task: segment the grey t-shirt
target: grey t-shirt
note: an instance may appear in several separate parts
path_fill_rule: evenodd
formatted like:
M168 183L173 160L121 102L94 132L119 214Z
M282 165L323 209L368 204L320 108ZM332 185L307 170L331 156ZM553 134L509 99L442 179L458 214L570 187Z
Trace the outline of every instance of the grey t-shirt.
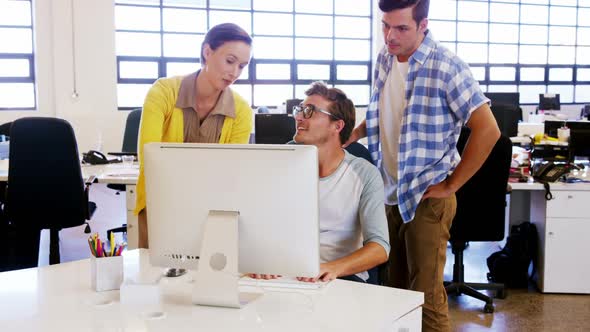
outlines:
M388 227L384 204L384 190L383 183L380 173L376 167L364 159L356 157L345 151L345 157L335 172L326 177L320 178L319 185L320 235L320 256L322 262L332 261L349 255L369 242L374 242L381 245L388 254L390 250ZM363 272L356 275L364 280L368 278L368 272Z

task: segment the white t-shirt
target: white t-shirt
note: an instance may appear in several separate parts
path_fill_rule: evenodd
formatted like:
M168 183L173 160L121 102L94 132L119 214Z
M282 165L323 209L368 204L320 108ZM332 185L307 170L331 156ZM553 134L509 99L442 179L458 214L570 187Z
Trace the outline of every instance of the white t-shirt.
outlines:
M379 116L380 138L382 154L381 174L383 179L385 190L385 203L388 205L397 205L398 162L400 133L403 116L404 111L407 105L407 101L405 97L406 82L409 68L409 62L398 62L396 57L394 57L391 69L380 94L379 103L379 108L380 112Z

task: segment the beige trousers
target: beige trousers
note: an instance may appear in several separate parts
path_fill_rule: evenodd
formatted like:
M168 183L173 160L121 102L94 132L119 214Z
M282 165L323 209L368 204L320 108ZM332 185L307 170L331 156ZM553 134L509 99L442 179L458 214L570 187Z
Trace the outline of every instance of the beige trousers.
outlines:
M450 331L447 296L443 283L443 277L446 258L447 242L450 236L450 229L456 210L456 199L454 195L443 199L429 198L421 202L418 206L414 220L404 224L397 206L386 206L391 248L388 262L382 272L381 278L386 286L419 291L425 293L425 302L423 306L423 331Z

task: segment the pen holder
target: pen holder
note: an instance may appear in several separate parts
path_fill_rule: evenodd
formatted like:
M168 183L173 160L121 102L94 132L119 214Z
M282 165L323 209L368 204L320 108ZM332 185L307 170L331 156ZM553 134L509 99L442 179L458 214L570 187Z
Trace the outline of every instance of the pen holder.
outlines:
M93 289L98 292L100 291L115 290L119 289L121 284L123 281L123 256L113 256L111 257L91 257L91 284Z

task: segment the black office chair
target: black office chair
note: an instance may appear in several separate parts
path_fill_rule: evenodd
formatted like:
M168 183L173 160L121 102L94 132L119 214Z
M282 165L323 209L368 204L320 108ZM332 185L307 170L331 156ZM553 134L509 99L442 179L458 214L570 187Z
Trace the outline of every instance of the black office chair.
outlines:
M495 290L497 297L504 298L505 294L504 284L484 283L469 283L464 281L463 253L468 242L475 241L500 241L504 238L505 222L506 194L512 151L512 145L509 138L503 135L498 140L490 154L482 166L470 180L457 191L457 211L450 231L451 235L450 240L454 256L453 277L452 282L445 282L445 287L448 294L465 294L486 302L483 312L490 313L494 311L492 298L475 290ZM461 153L470 132L466 127L461 134L457 148Z
M135 154L137 153L137 149L139 130L142 109L136 109L129 112L126 121L121 152L126 153ZM123 184L108 184L107 187L114 190L117 190L117 195L121 191L125 191L127 187Z
M13 122L7 122L1 125L0 126L0 135L4 135L9 137L10 135L10 130Z
M142 109L135 109L130 112L127 117L124 133L122 148L122 152L129 153L137 153L137 149L139 130ZM127 226L128 225L124 224L119 227L107 230L107 238L110 238L110 233L125 233L127 230ZM107 187L116 191L117 196L121 191L126 191L126 184L108 184Z
M127 117L122 146L122 152L137 153L138 136L141 117L142 109L135 109L130 112Z
M370 153L366 147L360 143L356 142L352 142L354 143L349 144L345 149L351 154L357 157L362 158L366 160L372 164L374 164L373 160ZM380 284L379 272L382 266L383 265L379 265L368 270L369 278L367 279L367 283L376 285Z
M4 213L2 207L4 205L5 201L6 186L6 182L0 182L0 224L4 223L8 222L7 221L4 216ZM9 138L10 134L10 129L12 125L12 122L7 122L1 125L0 126L0 135L4 135L6 137L4 138Z
M29 117L16 120L12 125L11 132L8 182L6 202L6 212L10 225L10 230L15 237L11 258L8 268L13 269L36 267L38 263L40 233L42 229L50 229L50 249L49 260L50 264L60 263L59 242L59 230L84 224L89 221L97 205L87 199L90 182L85 184L83 180L75 134L70 124L65 120L54 118Z

